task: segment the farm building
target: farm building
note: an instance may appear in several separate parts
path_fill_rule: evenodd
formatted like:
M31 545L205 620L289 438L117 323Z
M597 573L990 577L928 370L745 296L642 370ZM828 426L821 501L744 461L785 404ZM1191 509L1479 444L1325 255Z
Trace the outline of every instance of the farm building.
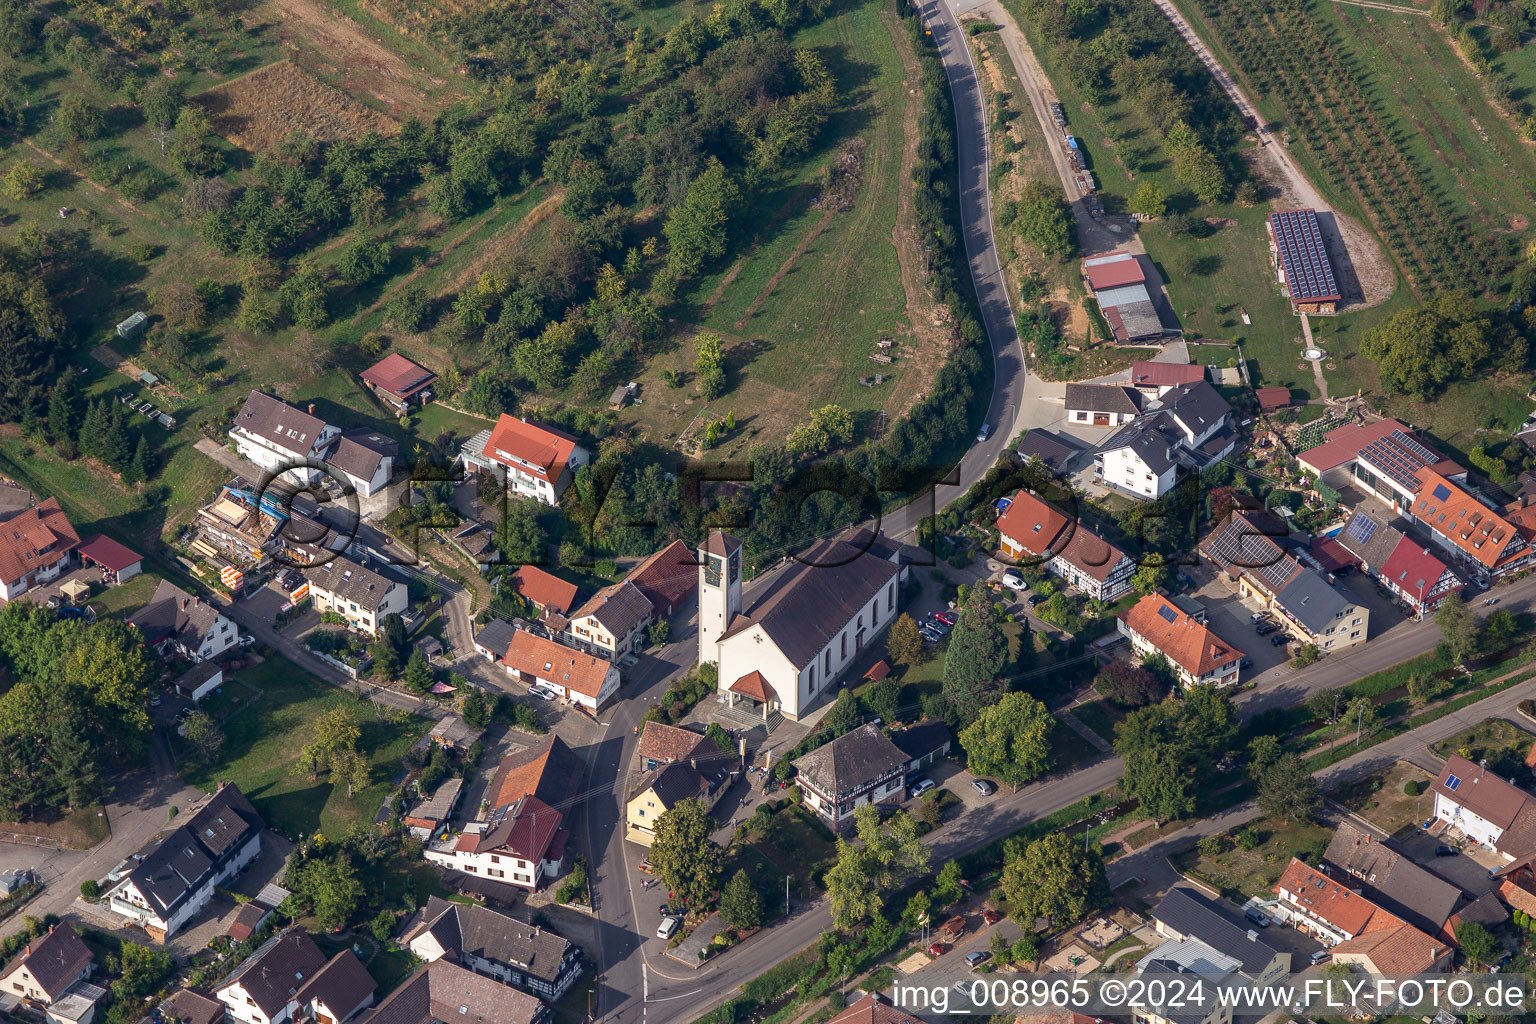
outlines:
M401 414L413 404L424 405L432 399L431 388L438 378L435 374L398 353L391 353L379 362L361 372L360 377L377 396L395 409Z
M1271 255L1279 281L1285 289L1295 311L1304 314L1332 314L1336 312L1341 296L1319 227L1316 211L1310 209L1271 212L1267 225Z
M1084 260L1084 275L1116 342L1121 343L1162 336L1164 331L1146 284L1146 277L1135 254L1118 251Z

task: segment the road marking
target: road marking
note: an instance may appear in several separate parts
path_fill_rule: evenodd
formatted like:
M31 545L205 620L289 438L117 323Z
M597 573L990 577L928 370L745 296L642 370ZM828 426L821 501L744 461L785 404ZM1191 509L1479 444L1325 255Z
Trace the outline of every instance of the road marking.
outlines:
M683 994L667 997L661 997L653 1001L658 1003L694 997L705 990L701 988Z

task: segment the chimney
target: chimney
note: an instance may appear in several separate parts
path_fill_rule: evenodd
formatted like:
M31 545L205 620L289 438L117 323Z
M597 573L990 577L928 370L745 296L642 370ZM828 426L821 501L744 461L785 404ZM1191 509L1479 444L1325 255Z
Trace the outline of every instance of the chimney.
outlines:
M308 411L309 415L313 416L315 412L315 405L311 402L308 406Z

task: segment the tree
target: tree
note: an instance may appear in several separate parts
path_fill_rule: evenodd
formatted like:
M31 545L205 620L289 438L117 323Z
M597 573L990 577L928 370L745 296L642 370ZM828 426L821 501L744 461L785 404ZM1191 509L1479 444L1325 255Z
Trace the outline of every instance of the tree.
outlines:
M902 685L894 678L888 676L873 684L864 694L863 699L870 711L888 725L901 720L906 717L901 706Z
M418 285L409 284L400 288L388 301L385 308L389 322L404 333L416 333L424 328L431 304L431 300L424 288Z
M725 252L730 224L741 206L742 195L734 179L718 160L711 157L708 166L689 186L685 197L666 220L663 232L669 244L668 269L680 279L696 275L705 261L719 258Z
M55 444L67 443L72 449L78 437L81 417L81 397L77 374L67 373L58 379L50 392L48 410L48 433Z
M811 411L809 420L793 431L786 440L786 448L792 456L799 458L817 457L834 448L847 444L852 440L854 430L852 417L848 410L834 404Z
M713 400L725 391L727 381L720 337L712 332L700 332L695 341L695 349L696 353L694 366L700 394L705 400Z
M484 691L476 686L468 684L461 688L464 694L461 702L460 715L467 726L478 729L490 725L491 709Z
M716 890L720 868L721 850L710 837L715 827L707 806L698 798L688 798L678 802L658 819L650 854L651 862L670 890L680 893L691 906L702 906Z
M416 650L412 652L406 662L404 677L406 687L417 693L425 693L430 690L434 682L434 674L427 661L420 651Z
M134 454L125 473L125 477L134 482L147 480L152 474L156 466L154 455L145 435L140 434L134 450Z
M1479 646L1480 650L1490 653L1496 653L1509 647L1519 638L1520 632L1519 624L1514 612L1507 608L1500 608L1491 613L1483 622Z
M210 765L215 762L225 741L225 736L213 717L205 712L199 710L193 712L181 726L181 734L191 745L203 763Z
M1266 816L1282 820L1288 824L1296 824L1314 821L1321 802L1321 795L1316 781L1298 756L1292 752L1285 752L1264 771L1258 781L1257 804Z
M370 648L370 652L374 660L374 672L380 678L387 681L397 678L401 669L401 658L397 648L381 636Z
M1167 208L1163 191L1155 182L1147 181L1139 185L1130 204L1131 211L1146 218L1156 219L1164 215Z
M1231 749L1239 731L1239 716L1229 691L1217 688L1214 684L1203 684L1186 688L1177 718L1179 740L1207 761L1214 761Z
M1455 929L1456 938L1466 961L1475 967L1491 965L1497 960L1501 953L1501 946L1488 929L1481 923L1474 921L1466 921L1458 924Z
M1477 618L1459 594L1451 594L1444 599L1435 615L1435 623L1440 630L1445 643L1449 646L1451 657L1457 664L1463 666L1477 654L1479 646L1480 630Z
M1060 188L1039 179L1032 179L1025 184L1018 200L1016 222L1021 236L1044 256L1055 261L1065 261L1075 253L1077 247L1076 224Z
M1420 709L1450 689L1451 682L1437 674L1414 673L1408 678L1405 688L1411 704L1416 708Z
M824 880L832 906L834 924L841 929L847 929L878 914L883 904L883 893L895 887L904 879L927 871L930 851L918 834L915 820L899 810L882 827L879 808L866 803L855 811L855 828L859 845L838 838L836 863L827 871Z
M1363 334L1360 352L1381 367L1381 384L1390 393L1406 394L1422 400L1430 400L1452 382L1467 379L1487 369L1519 369L1525 362L1527 351L1525 339L1505 323L1497 323L1464 293L1446 292L1420 308L1401 311Z
M129 941L123 941L115 955L108 956L108 972L117 976L110 988L116 1001L142 1006L142 1001L156 992L175 967L175 961L170 951L156 948ZM66 922L59 927L71 927Z
M390 249L387 242L360 236L343 249L337 264L337 271L344 280L355 285L367 283L379 277L389 267Z
M739 869L726 886L721 895L719 910L722 918L729 926L740 931L752 930L760 926L762 917L762 897L744 869Z
M1342 690L1337 688L1326 688L1315 691L1308 698L1305 705L1307 710L1316 720L1324 722L1330 721L1337 713L1339 708L1342 704Z
M1336 728L1343 730L1347 734L1352 728L1356 733L1356 742L1368 741L1381 724L1379 710L1369 697L1362 696L1353 699L1346 708Z
M1168 565L1145 563L1136 570L1132 577L1132 586L1136 593L1144 596L1166 586L1172 574Z
M957 860L947 860L936 877L934 894L940 906L948 906L962 901L966 895L963 870Z
M336 754L342 751L354 749L361 733L351 708L338 707L324 713L315 722L310 743L300 749L293 771L296 774L308 774L312 778L317 778L321 770L330 767Z
M1144 666L1117 658L1108 663L1094 679L1094 686L1098 693L1125 709L1142 707L1162 699L1168 695L1168 687L1156 674Z
M1248 749L1248 775L1257 784L1263 777L1265 772L1276 763L1284 752L1284 748L1279 738L1270 734L1261 734L1250 741Z
M345 784L347 788L347 796L349 800L355 796L357 792L367 787L371 781L371 767L367 758L354 748L348 746L333 753L330 762L331 777L334 784Z
M167 130L174 126L185 103L185 86L179 79L157 76L154 80L142 88L139 95L139 104L147 125L154 129Z
M1010 949L1011 958L1015 964L1032 964L1038 959L1038 938L1031 928L1026 928L1019 938L1015 940Z
M1029 843L1023 852L1005 864L999 887L1027 932L1032 932L1037 919L1046 919L1054 928L1077 923L1107 896L1108 887L1101 858L1082 844L1060 831Z
M1126 795L1138 801L1142 812L1160 822L1192 815L1197 807L1199 782L1196 762L1185 749L1171 743L1162 743L1122 754L1126 761L1121 786ZM1121 750L1118 740L1115 749Z
M30 198L42 190L45 182L43 172L29 160L23 159L11 166L4 176L3 183L0 187L6 197L15 201L21 201Z
M976 775L994 775L1017 791L1018 787L1040 776L1050 765L1051 735L1057 724L1042 703L1025 693L1009 693L996 703L982 708L974 721L960 732L959 740L967 755L970 770Z
M919 627L910 614L902 612L891 626L887 636L887 651L893 661L898 665L911 666L919 663L924 659L925 647Z
M297 878L290 880L290 886L310 907L317 924L327 931L339 930L348 924L363 901L366 891L349 856L343 851L338 851L332 856L307 859L297 868Z
M1008 660L1008 643L985 588L979 586L971 588L960 607L957 623L951 635L942 676L942 694L947 700L956 721L973 721L981 708L991 703L1007 689L1002 676Z
M54 120L61 133L68 139L74 141L82 141L94 139L101 135L103 128L103 121L101 111L77 94L68 94L60 101Z
M883 905L883 899L877 888L870 884L866 869L866 858L859 847L840 837L836 841L834 865L825 872L823 883L829 897L834 926L839 929L849 929L877 914Z

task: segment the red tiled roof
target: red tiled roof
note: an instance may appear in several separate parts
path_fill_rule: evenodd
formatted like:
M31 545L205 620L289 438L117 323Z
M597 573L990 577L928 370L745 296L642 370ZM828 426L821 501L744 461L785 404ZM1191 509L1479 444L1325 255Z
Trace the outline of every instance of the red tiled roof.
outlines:
M529 422L507 414L501 414L482 453L486 457L525 470L550 482L558 479L576 445L576 439L558 430Z
M548 608L561 613L568 612L577 595L577 586L534 566L526 565L519 568L512 576L514 588L520 595L542 608Z
M1297 459L1318 474L1356 459L1361 451L1373 443L1388 438L1394 431L1401 431L1424 443L1422 438L1401 422L1388 418L1362 426L1354 423L1345 424L1330 431L1325 435L1323 444L1299 453ZM1442 457L1442 461L1434 465L1449 476L1459 472L1461 468Z
M1334 879L1293 857L1276 885L1277 891L1283 889L1293 894L1294 901L1323 921L1351 935L1364 935L1373 916L1381 914L1397 923L1402 923L1365 897L1349 889L1344 882Z
M1401 974L1417 974L1428 970L1449 953L1449 947L1409 924L1398 921L1396 926L1374 929L1363 935L1336 944L1330 951L1337 957L1353 954L1368 958L1374 973L1394 975Z
M1418 595L1421 589L1424 596L1431 594L1437 582L1447 570L1448 565L1412 539L1405 536L1398 543L1380 569L1381 575L1408 593Z
M1091 287L1095 291L1144 282L1145 276L1137 259L1133 255L1118 251L1085 261L1084 269ZM1127 257L1126 259L1109 259L1113 257Z
M504 663L522 673L547 680L581 694L595 698L599 696L603 684L612 665L607 661L522 630L517 630L503 659Z
M730 691L743 695L760 702L766 702L776 698L776 692L760 671L754 671L738 679L729 687Z
M571 772L579 773L580 763L568 746L552 733L537 746L508 756L499 765L496 777L486 793L486 803L493 808L511 805L526 796L540 796L546 799L558 799L560 794L569 791L574 779Z
M887 661L882 659L870 668L865 674L863 678L872 681L878 681L885 678L891 674L891 667Z
M1291 391L1287 388L1279 387L1257 389L1256 394L1261 407L1265 412L1288 406L1291 402Z
M697 589L699 577L698 558L692 549L681 540L674 540L671 544L650 556L637 565L625 579L632 584L644 595L658 615L664 614Z
M832 1019L828 1024L922 1024L919 1020L897 1009L876 993L870 993L849 1007Z
M1444 538L1482 565L1491 569L1520 556L1530 537L1530 529L1520 528L1485 506L1469 493L1436 472L1426 469L1417 473L1423 483L1410 508L1413 517ZM1511 541L1520 542L1511 550Z
M1189 617L1160 594L1149 594L1119 616L1128 627L1166 655L1169 659L1197 677L1206 675L1243 657L1243 652L1225 642L1213 631Z
M360 376L363 380L400 399L405 399L424 389L436 380L437 376L399 353L391 353L374 365L363 371Z
M1104 581L1125 557L1123 552L1080 523L1075 523L1064 513L1033 495L1021 490L1015 494L1008 509L997 521L998 530L1032 555L1040 556L1047 550L1099 581Z
M1318 537L1313 540L1310 546L1311 553L1326 572L1337 572L1349 567L1358 565L1360 561L1332 537Z
M96 534L83 542L77 550L81 556L114 572L122 571L141 561L142 556L104 534Z
M80 539L55 498L50 498L34 507L21 511L0 522L0 578L9 584L19 581L28 573L54 565L80 544Z
M644 724L637 747L637 753L641 758L666 763L689 759L704 743L713 748L713 743L700 733L654 721L649 721Z
M1135 361L1132 367L1131 384L1138 387L1163 386L1173 387L1200 382L1205 379L1205 368L1197 364L1149 361Z

